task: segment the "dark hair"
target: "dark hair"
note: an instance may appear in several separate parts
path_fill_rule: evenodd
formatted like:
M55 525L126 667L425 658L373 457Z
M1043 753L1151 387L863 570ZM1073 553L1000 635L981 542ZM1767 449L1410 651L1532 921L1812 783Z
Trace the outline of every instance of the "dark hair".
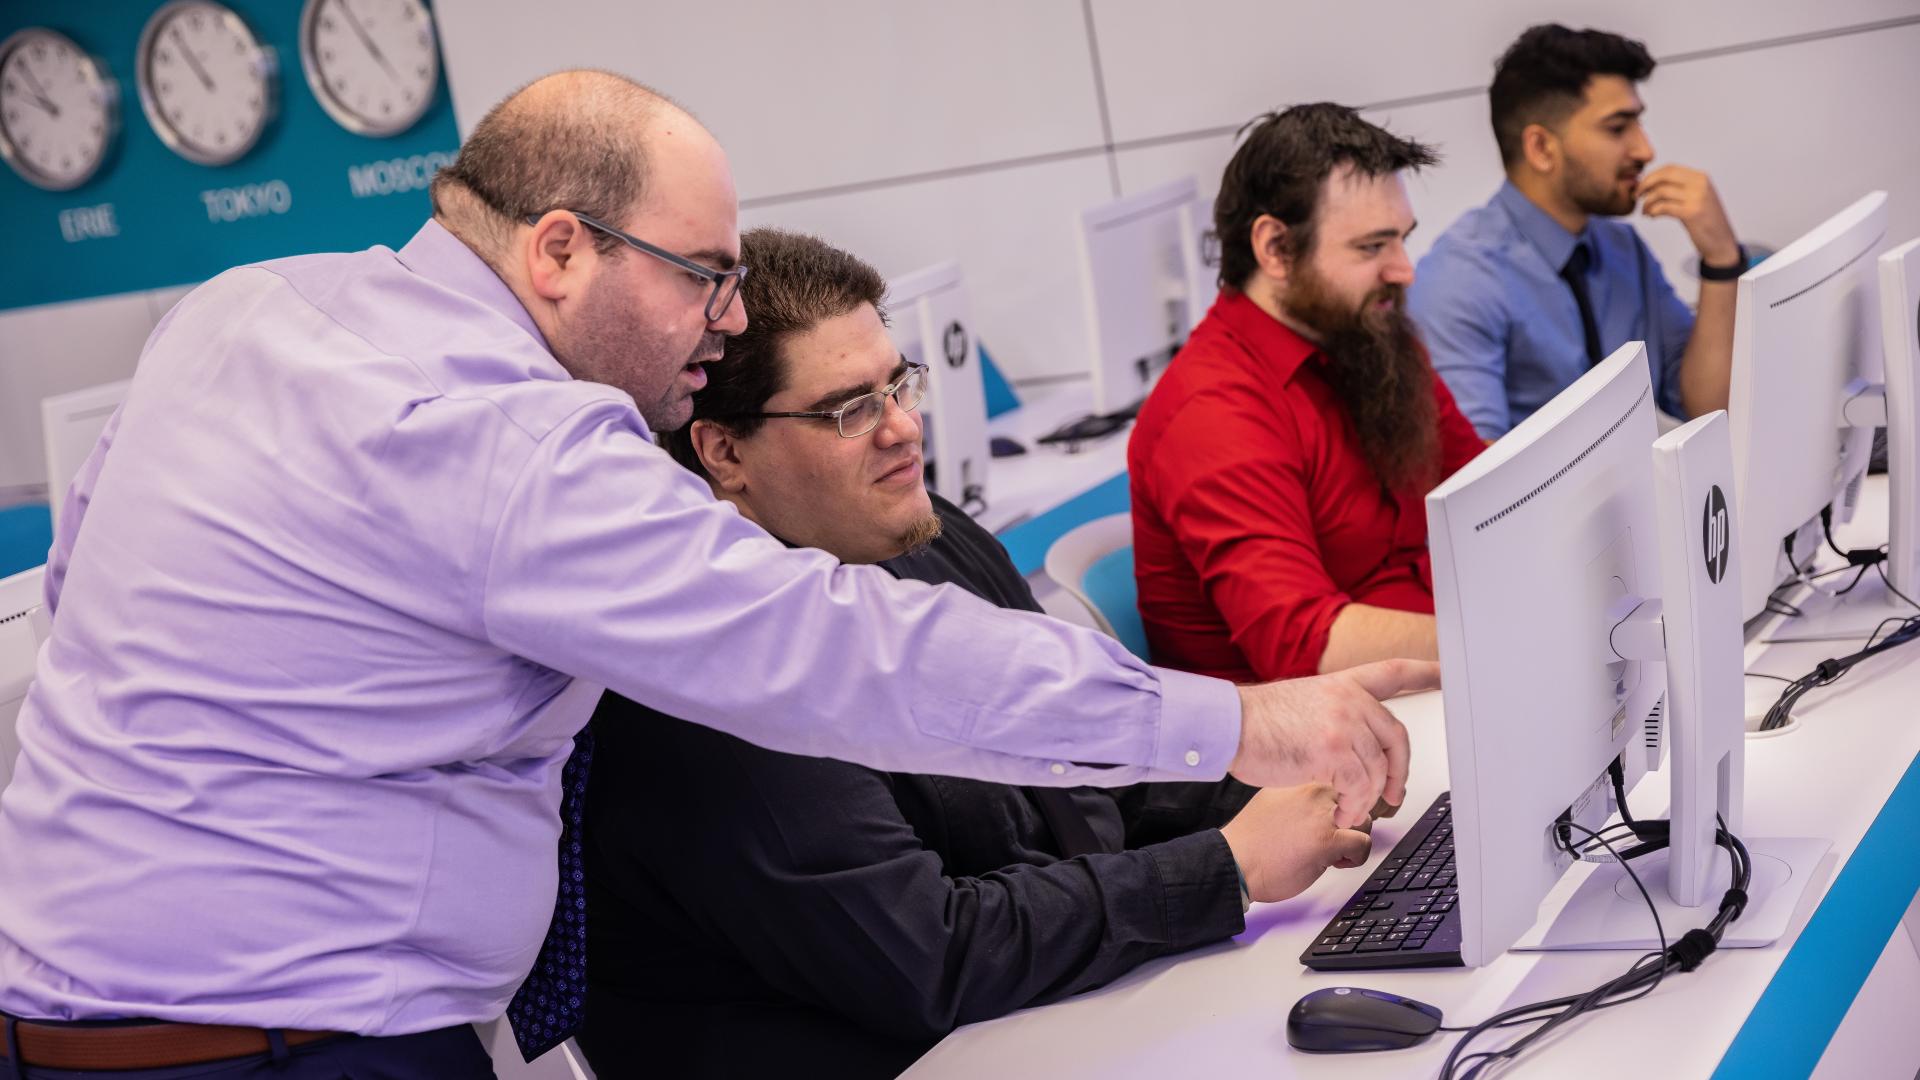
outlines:
M446 213L449 189L459 187L500 217L486 225L496 238L527 217L558 209L577 211L618 225L642 202L649 170L642 124L661 109L679 107L649 87L613 73L583 70L558 73L522 87L488 112L462 144L454 161L437 172L428 189L437 215ZM621 240L590 229L595 246L603 255L621 251Z
M741 438L753 434L764 421L756 418L737 418L737 414L759 412L785 385L786 370L781 352L786 340L809 331L826 320L850 313L864 305L872 305L885 323L885 280L872 266L814 236L772 228L757 228L741 234L741 261L751 269L742 283L740 298L750 316L747 330L728 339L721 361L707 365L708 384L693 395L690 421L678 430L660 433L659 442L678 463L704 477L709 477L692 445L691 430L694 421L711 420Z
M1288 226L1287 252L1298 259L1312 251L1322 183L1339 167L1345 164L1370 177L1436 164L1439 154L1430 146L1395 135L1361 118L1354 109L1333 103L1315 103L1264 114L1240 129L1247 136L1225 169L1214 208L1214 230L1220 246L1219 286L1241 290L1258 268L1250 233L1257 218L1268 214Z
M1558 24L1542 24L1526 29L1498 60L1489 93L1491 122L1504 166L1512 167L1523 158L1522 132L1531 124L1558 124L1580 106L1589 80L1600 75L1620 76L1637 83L1648 79L1657 64L1642 42L1595 29L1573 30Z

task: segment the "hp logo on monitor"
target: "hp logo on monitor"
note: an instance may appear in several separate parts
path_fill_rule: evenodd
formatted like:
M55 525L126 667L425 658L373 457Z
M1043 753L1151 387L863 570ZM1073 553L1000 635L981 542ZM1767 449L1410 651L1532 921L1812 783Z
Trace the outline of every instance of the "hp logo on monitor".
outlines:
M1720 582L1725 573L1729 557L1730 527L1728 508L1721 489L1715 484L1706 497L1703 530L1705 561L1710 579L1714 584Z
M966 331L959 321L951 321L943 335L943 350L946 361L950 367L959 368L965 364L969 348Z

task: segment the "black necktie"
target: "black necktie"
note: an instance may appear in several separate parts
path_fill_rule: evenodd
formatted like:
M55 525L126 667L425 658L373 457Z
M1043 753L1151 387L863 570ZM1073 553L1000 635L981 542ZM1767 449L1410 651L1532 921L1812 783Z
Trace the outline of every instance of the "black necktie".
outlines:
M530 1062L577 1032L584 1015L586 948L586 905L582 835L586 788L592 757L592 732L589 727L576 735L574 749L563 769L562 830L559 847L559 882L555 913L532 970L507 1007L506 1014L524 1059Z
M1560 274L1571 289L1580 315L1589 367L1598 364L1603 358L1596 321L1587 287L1586 274L1591 262L1591 253L1586 243L1577 243Z

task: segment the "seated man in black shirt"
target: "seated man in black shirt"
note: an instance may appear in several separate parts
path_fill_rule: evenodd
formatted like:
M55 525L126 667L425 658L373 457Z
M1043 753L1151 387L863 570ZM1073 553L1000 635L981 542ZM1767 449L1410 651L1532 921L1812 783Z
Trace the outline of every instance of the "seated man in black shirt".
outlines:
M1217 784L1145 785L1124 791L1035 789L933 776L889 774L835 761L776 753L607 694L593 723L596 743L585 830L589 907L587 1023L580 1040L599 1076L894 1076L954 1027L1099 986L1147 960L1240 933L1247 896L1267 902L1296 895L1330 866L1359 866L1369 851L1365 833L1335 829L1330 787L1252 790L1229 779ZM749 330L732 338L694 402L693 422L663 440L678 461L707 477L717 494L787 543L821 548L850 563L882 563L897 575L966 589L1001 607L1040 611L1027 585L993 537L922 484L920 401L926 374L907 365L885 330L882 278L868 265L809 236L758 229L742 237ZM758 643L768 651L834 650L834 641L786 639Z

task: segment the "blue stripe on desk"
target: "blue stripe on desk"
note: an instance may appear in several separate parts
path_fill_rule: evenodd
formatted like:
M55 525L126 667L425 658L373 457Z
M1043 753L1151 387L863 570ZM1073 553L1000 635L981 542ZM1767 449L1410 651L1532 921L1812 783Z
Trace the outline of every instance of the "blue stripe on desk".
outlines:
M1130 511L1130 499L1127 472L1123 472L1040 515L1022 522L999 534L999 538L1021 575L1030 575L1043 568L1047 549L1062 535L1076 526L1101 517Z
M1805 1077L1811 1073L1920 886L1920 860L1913 856L1912 839L1920 829L1920 759L1916 759L1896 786L1787 955L1719 1064L1715 1080L1756 1077Z

